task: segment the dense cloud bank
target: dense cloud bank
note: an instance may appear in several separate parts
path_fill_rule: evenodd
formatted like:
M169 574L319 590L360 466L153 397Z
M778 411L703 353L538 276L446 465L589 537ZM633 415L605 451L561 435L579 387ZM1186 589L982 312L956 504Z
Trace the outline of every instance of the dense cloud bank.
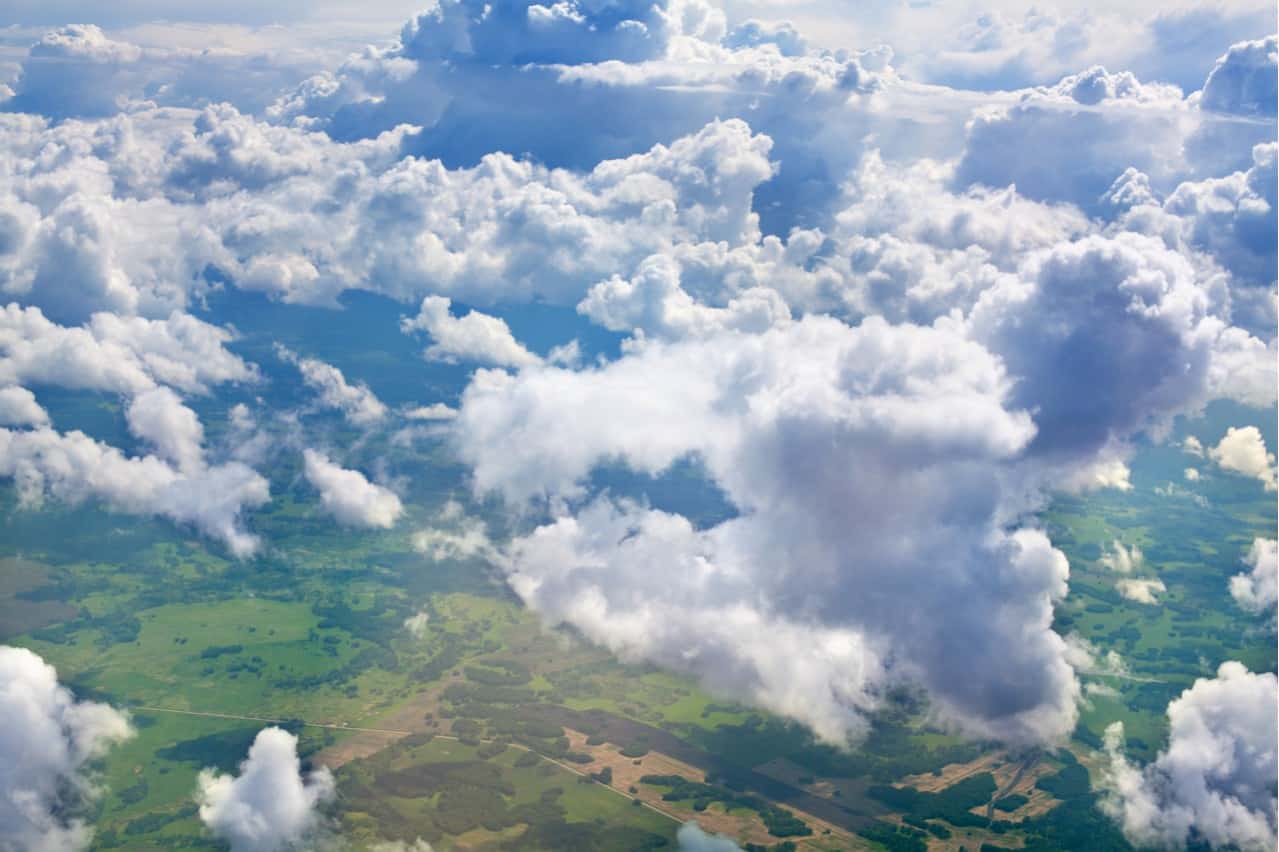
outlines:
M108 705L78 700L58 682L56 671L35 654L23 648L0 646L0 715L6 722L0 730L0 850L7 852L30 852L37 849L63 852L87 848L93 831L78 815L82 806L97 793L87 769L90 762L103 755L111 745L133 735L126 716Z
M950 33L933 56L813 48L794 25L733 19L703 1L538 4L442 0L407 22L396 39L280 92L270 105L155 87L154 54L89 26L57 29L30 51L0 123L0 409L0 468L26 498L89 499L190 524L244 556L260 546L241 513L267 501L268 483L240 457L219 461L186 399L263 381L260 369L234 353L235 333L205 307L219 290L247 290L284 303L334 307L346 289L377 291L404 304L401 332L421 340L423 358L475 367L464 393L402 414L432 421L469 467L476 496L500 495L521 526L504 546L455 513L412 538L419 551L496 561L530 607L630 659L652 660L807 724L830 741L856 739L890 688L922 689L938 722L972 735L1020 743L1059 743L1075 726L1083 654L1051 629L1054 606L1066 594L1070 568L1033 516L1054 491L1134 487L1125 464L1137 439L1161 440L1173 420L1221 397L1268 408L1276 398L1276 40L1271 19L1243 9L1143 16L1107 36L1115 15L992 16ZM619 465L653 476L693 459L737 512L713 526L593 487L598 470ZM247 792L259 762L284 766L295 806L275 822L304 834L324 786L298 781L295 756L271 735L239 779L209 780L205 819L228 838L261 809ZM297 443L320 506L343 524L389 528L405 510L395 492L333 461L304 435ZM362 441L402 417L334 364L277 346L312 409L339 414ZM1150 769L1129 769L1120 813L1131 832L1167 839L1211 814L1160 779L1187 777L1174 747ZM41 384L121 394L129 431L150 454L136 457L55 424L39 402ZM583 363L571 345L540 356L499 313L526 304L551 304L624 338L613 358ZM1274 449L1245 427L1211 439L1203 461L1274 488ZM1230 584L1244 609L1273 608L1273 544ZM1123 594L1153 605L1167 588L1139 575L1140 553L1117 544L1110 555ZM1195 42L1197 77L1171 76L1173 45L1197 28L1220 43ZM1206 694L1229 697L1250 678L1222 668L1223 689L1197 686L1174 705L1176 723ZM231 418L246 437L254 429L247 407Z

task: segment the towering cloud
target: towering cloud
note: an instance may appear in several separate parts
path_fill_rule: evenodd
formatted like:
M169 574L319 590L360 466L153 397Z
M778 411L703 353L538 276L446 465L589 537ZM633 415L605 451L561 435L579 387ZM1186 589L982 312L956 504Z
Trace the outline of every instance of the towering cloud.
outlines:
M199 776L197 797L200 818L213 833L228 842L232 852L275 852L290 848L310 837L320 828L319 807L334 796L334 781L327 769L322 768L304 776L298 758L296 737L279 728L269 727L259 731L237 776L219 774L206 768Z
M1260 480L1269 492L1276 489L1276 470L1274 453L1269 453L1259 429L1254 426L1240 427L1230 427L1217 445L1208 450L1208 456L1222 469Z
M454 433L461 454L474 466L477 489L498 491L513 502L580 495L590 470L613 460L655 474L682 457L697 455L741 515L705 531L680 516L600 496L575 515L562 516L512 543L509 566L513 588L551 620L568 621L624 656L643 657L695 672L712 685L805 721L831 740L857 734L885 685L903 680L923 683L947 719L971 732L1017 740L1054 739L1073 726L1076 685L1060 639L1048 628L1053 602L1065 592L1066 560L1033 528L1006 532L1000 478L1034 439L1035 427L1026 412L1004 409L1010 385L997 359L952 332L867 321L855 328L818 317L758 335L728 333L676 344L651 343L608 367L579 372L543 367L508 374L481 371L465 395ZM998 652L1004 663L987 678L961 661Z
M0 848L10 852L79 850L87 847L93 832L80 816L81 806L96 793L87 769L90 761L104 753L109 746L133 734L126 717L112 707L99 703L76 700L69 690L59 684L55 669L29 650L0 645L0 714L6 722L0 730Z
M1200 839L1214 846L1236 846L1245 850L1273 849L1277 828L1274 780L1277 757L1275 720L1279 712L1279 691L1274 674L1253 674L1236 661L1222 664L1215 679L1200 679L1167 707L1170 729L1168 745L1151 764L1141 769L1130 764L1121 751L1123 723L1114 723L1107 732L1107 748L1110 754L1109 781L1114 790L1106 805L1133 844L1182 848L1190 839Z

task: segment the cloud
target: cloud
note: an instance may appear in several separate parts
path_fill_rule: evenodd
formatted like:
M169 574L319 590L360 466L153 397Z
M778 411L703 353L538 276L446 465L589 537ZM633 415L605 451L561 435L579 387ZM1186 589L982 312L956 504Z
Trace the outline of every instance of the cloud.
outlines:
M199 472L204 466L203 427L194 411L182 404L180 398L171 390L162 387L146 391L135 397L125 413L130 432L154 446L161 457L174 464L183 473Z
M340 523L373 528L391 528L403 512L403 506L398 496L387 488L372 483L359 471L342 468L317 451L308 448L304 453L306 479L319 491L322 504Z
M1195 482L1200 480L1201 476L1200 471L1195 468L1185 468L1183 472L1184 478L1190 482Z
M297 738L280 728L268 727L258 733L237 776L219 774L207 768L199 776L197 797L200 818L213 833L230 844L231 852L271 852L292 848L310 837L320 826L319 807L334 796L333 776L323 767L303 777L296 749Z
M39 426L48 425L49 419L47 412L39 405L33 393L24 387L13 385L0 387L0 425L9 426Z
M1230 427L1219 443L1208 450L1209 457L1222 469L1260 480L1268 492L1276 489L1275 455L1268 452L1260 431L1254 426Z
M1158 604L1159 600L1156 595L1166 592L1166 585L1159 578L1124 578L1116 581L1116 589L1124 597L1139 603L1150 605Z
M1243 42L1233 45L1217 62L1208 77L1201 93L1201 108L1234 114L1275 116L1279 89L1274 75L1279 59L1279 36L1271 35L1264 39Z
M473 310L461 318L450 315L451 300L445 297L427 296L421 303L417 316L402 318L401 327L406 334L421 331L429 335L434 342L423 352L426 359L453 362L461 360L499 366L520 367L538 363L542 359L528 350L515 339L504 320Z
M953 333L868 320L854 328L826 318L810 317L756 336L731 333L668 344L650 342L606 367L574 372L548 367L526 369L517 376L481 370L464 394L453 434L459 453L473 468L477 492L498 491L512 503L581 496L588 473L606 462L656 474L688 455L696 456L741 514L704 531L677 515L602 496L514 540L506 564L513 588L548 620L572 624L627 659L642 658L696 674L713 689L742 696L805 722L826 738L838 740L864 732L864 716L890 682L923 684L943 718L969 732L1018 740L1054 739L1071 729L1077 686L1059 638L1047 628L1053 602L1065 592L1066 561L1036 529L1005 531L998 469L1012 466L1035 435L1029 415L1002 407L1010 388L998 360ZM985 678L961 662L999 647L1005 664Z
M454 559L461 560L480 558L490 562L499 562L502 558L500 552L490 539L484 522L477 518L466 517L462 505L450 499L435 517L436 526L416 531L411 538L411 544L414 550L436 560Z
M429 612L422 610L406 618L403 623L404 629L416 639L421 639L426 633L429 620Z
M387 408L364 383L349 384L338 368L317 359L301 357L286 347L276 344L276 353L282 359L297 366L305 383L319 394L320 402L324 407L340 411L349 422L358 426L369 426L383 420L387 414Z
M1112 571L1125 574L1129 574L1145 565L1142 551L1135 545L1127 549L1120 541L1116 540L1112 542L1112 549L1108 552L1103 553L1099 561L1102 566Z
M106 704L77 700L68 689L59 684L55 669L29 650L0 645L0 711L6 722L0 734L0 832L7 850L79 850L87 847L94 831L82 818L83 807L97 792L88 773L88 762L104 754L111 745L128 738L133 732L125 715Z
M684 824L677 833L677 841L680 852L741 852L741 847L733 840L724 834L713 834L706 832L695 822L690 821Z
M1274 768L1277 762L1275 720L1279 712L1275 674L1253 674L1238 662L1225 662L1213 679L1199 679L1168 706L1169 743L1152 763L1141 769L1130 764L1122 752L1123 723L1114 723L1107 729L1106 744L1110 759L1107 781L1112 790L1102 805L1120 823L1126 835L1134 844L1182 848L1194 838L1215 846L1233 845L1246 850L1272 849L1276 832L1276 800L1274 794Z
M30 50L22 66L22 73L15 86L13 98L2 106L12 111L40 113L57 118L70 116L91 117L109 116L119 111L123 104L120 91L122 80L143 55L137 46L108 38L99 27L91 24L72 24L45 34ZM88 79L93 79L97 85L84 85Z
M1250 612L1259 613L1274 609L1279 598L1279 577L1279 544L1273 539L1255 538L1243 562L1250 567L1249 572L1236 575L1230 579L1229 588L1231 595L1242 608Z
M241 520L242 508L261 506L270 498L267 480L240 462L181 470L156 455L127 457L117 448L95 440L78 431L62 433L43 427L27 431L0 429L0 476L14 478L22 505L37 506L47 493L72 504L99 498L115 511L163 516L180 523L193 525L206 535L218 539L237 557L247 557L258 550L260 540L244 529ZM173 446L189 452L180 442L168 441Z
M423 421L439 421L450 420L456 417L458 411L443 403L434 403L429 405L410 408L403 413L408 420Z
M233 333L186 314L174 313L162 321L97 312L84 326L68 327L51 322L38 308L11 303L0 310L0 381L27 385L51 384L69 388L99 390L134 395L165 384L189 393L206 394L212 385L231 382L248 383L258 380L256 368L224 348L233 338Z
M637 331L643 335L674 339L690 336L705 336L727 328L758 332L790 321L791 313L783 298L776 290L765 287L752 287L737 294L723 307L707 306L693 299L681 286L679 263L667 255L653 255L641 262L634 276L628 281L617 275L592 287L576 309L597 324L614 331Z

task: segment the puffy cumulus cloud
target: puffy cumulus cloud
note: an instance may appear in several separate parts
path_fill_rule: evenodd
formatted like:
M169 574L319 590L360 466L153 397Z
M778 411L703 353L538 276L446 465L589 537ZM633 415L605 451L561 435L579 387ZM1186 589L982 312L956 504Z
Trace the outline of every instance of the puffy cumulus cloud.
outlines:
M0 426L40 426L49 424L48 414L39 404L31 391L21 386L9 385L0 388Z
M1112 541L1111 549L1103 554L1099 561L1102 566L1112 571L1125 574L1131 573L1144 565L1144 556L1141 550L1135 545L1127 549L1119 540Z
M113 744L133 735L126 716L108 705L87 701L77 701L70 691L59 684L55 669L27 649L0 645L0 710L6 722L0 734L0 843L6 850L75 850L87 848L94 830L76 815L80 807L96 793L88 773L88 763L103 754Z
M1259 429L1254 426L1230 427L1216 446L1208 450L1208 457L1223 469L1260 480L1268 491L1276 489L1276 467L1274 454L1269 452Z
M978 111L969 124L965 148L955 178L958 186L981 184L998 188L1014 182L1020 191L1037 200L1071 201L1094 215L1107 215L1106 189L1131 168L1143 172L1150 186L1166 192L1185 179L1247 169L1251 146L1274 140L1274 119L1255 116L1260 103L1256 83L1247 94L1225 94L1248 87L1223 83L1238 77L1221 69L1237 66L1237 54L1247 45L1237 45L1220 60L1203 92L1186 99L1177 87L1140 80L1130 72L1110 72L1099 66L1065 77L1056 84L1018 92L1013 103ZM1266 57L1271 78L1275 73L1273 45ZM1265 79L1265 72L1257 72L1256 80Z
M307 448L304 453L306 479L319 491L322 504L340 523L373 528L390 528L404 511L398 496L389 489L371 482L359 471L343 468L329 460L325 454Z
M156 455L129 457L116 448L93 439L80 432L61 433L44 426L31 430L0 429L0 476L14 478L23 504L36 506L47 495L72 503L99 498L116 511L160 516L198 528L201 532L222 542L236 557L250 556L261 542L244 528L240 518L244 507L258 507L269 500L268 480L238 461L210 467L202 463L182 470ZM161 437L160 426L148 418L142 432L161 438L169 450L189 451L180 438ZM179 411L176 422L189 426Z
M1256 352L1241 363L1236 359L1241 338L1263 345L1222 320L1224 288L1219 281L1201 282L1192 263L1154 238L1123 232L1114 237L1093 236L1029 254L1016 278L1007 278L983 293L967 320L971 335L1001 356L1011 373L1019 377L1013 402L1034 412L1038 431L1032 451L1045 462L1064 461L1069 466L1110 452L1140 430L1166 425L1172 415L1193 411L1215 396L1238 394L1253 370L1274 371Z
M1195 252L1205 253L1232 276L1232 309L1236 324L1267 335L1275 326L1276 236L1276 144L1270 143L1253 146L1251 167L1224 176L1180 183L1164 200L1151 189L1145 175L1131 170L1119 178L1104 198L1122 211L1114 227L1161 237L1169 247L1193 256Z
M0 383L49 384L70 388L100 390L135 395L164 384L191 393L206 393L213 384L257 381L258 370L225 347L234 338L230 331L204 322L188 314L175 313L159 321L104 312L95 313L84 326L68 327L51 322L38 308L11 303L0 310Z
M178 396L168 388L161 387L141 393L133 399L125 413L130 433L152 445L162 458L175 465L180 472L188 473L200 470L204 466L203 427L194 411L183 404Z
M682 826L677 833L677 841L680 852L741 852L741 847L727 835L707 833L695 822L690 821Z
M278 357L297 366L306 385L317 392L321 406L339 411L351 424L359 426L371 426L387 417L388 409L364 383L349 384L340 369L317 359L302 357L278 343L275 348Z
M538 299L574 305L591 285L679 245L705 253L780 254L785 245L778 239L761 243L758 218L752 208L755 189L773 175L770 140L739 121L717 122L626 159L606 161L583 173L551 169L495 152L472 168L448 170L440 161L399 156L402 132L346 145L305 129L273 126L220 106L196 116L136 114L93 125L47 127L35 120L12 118L13 169L0 172L0 200L8 181L13 213L0 224L0 284L52 316L80 319L95 307L161 317L203 295L218 280L289 302L329 305L347 288L372 289L405 301L441 294L472 304ZM87 205L99 211L90 217L77 211Z
M264 44L245 31L153 23L125 33L143 44L124 42L116 29L110 37L96 24L71 24L44 33L20 60L17 79L13 81L12 96L0 102L0 110L38 114L58 120L99 118L156 104L167 106L202 106L211 102L230 101L243 109L264 110L281 90L293 87L316 69L317 51L313 49L270 50L278 45ZM62 2L62 14L50 9L52 21L95 19L102 24L101 10L71 12ZM37 13L30 13L20 18L27 28Z
M1199 470L1195 468L1185 468L1183 472L1184 477L1187 481L1196 482L1200 480L1201 474Z
M828 272L839 272L838 284L822 282L822 290L838 287L838 298L855 314L880 314L894 319L930 322L953 311L969 311L980 294L1017 269L1029 253L1061 244L1089 233L1093 226L1079 210L1064 204L1043 204L1031 201L1011 187L994 190L976 187L950 192L955 164L922 159L907 165L888 162L876 151L871 151L848 177L831 235L831 246L821 254L821 266Z
M576 310L607 329L669 339L708 335L727 329L758 332L791 321L790 309L779 292L769 287L752 287L735 294L723 308L707 305L692 298L681 286L681 270L678 261L667 255L654 255L642 261L630 280L615 276L592 287Z
M1181 152L1190 110L1177 87L1142 82L1129 72L1112 73L1098 66L1065 77L1055 85L1020 92L1014 105L979 111L969 123L965 149L954 179L959 187L979 184L995 188L1015 184L1019 191L1036 200L1073 202L1087 211L1096 211L1102 194L1127 168L1134 167L1165 184L1186 171Z
M1279 36L1271 35L1263 39L1236 43L1219 59L1208 76L1200 95L1200 106L1205 109L1239 115L1275 116L1279 90L1275 72L1279 61Z
M322 128L337 139L365 137L407 122L424 128L411 148L455 165L475 163L485 151L528 152L546 164L579 168L642 151L657 142L690 133L714 118L747 117L765 132L803 123L813 134L787 133L795 167L782 181L795 189L824 172L841 173L849 152L858 122L840 109L848 99L873 88L882 57L804 50L800 38L786 26L749 22L727 33L722 12L701 0L609 4L568 2L545 5L524 0L497 9L466 0L443 4L406 24L396 45L356 53L337 72L313 77L277 104L273 117ZM558 130L578 121L589 114L595 133L567 136Z
M504 320L473 310L461 317L454 317L450 312L451 300L445 297L429 296L424 298L416 316L402 318L401 327L405 333L425 332L433 341L422 354L429 360L441 360L450 362L467 361L517 368L539 363L541 359L517 341Z
M1116 589L1124 597L1139 603L1150 605L1159 603L1158 595L1166 592L1166 587L1163 581L1157 578L1124 578L1116 581Z
M10 111L42 114L57 118L70 116L93 117L109 116L120 110L123 80L141 58L143 52L137 46L108 38L99 27L91 24L73 24L47 33L31 47L22 65L21 74L14 87L13 97L0 105Z
M199 776L197 797L200 818L215 835L229 843L232 852L275 852L296 847L313 836L320 827L319 807L334 796L335 785L332 775L323 767L304 777L296 750L297 738L280 728L268 727L258 733L237 776L220 774L206 768Z
M892 326L874 318L852 328L829 318L811 317L755 336L731 332L673 343L649 342L609 366L575 372L543 366L512 375L482 370L464 394L453 438L480 492L497 491L512 502L582 495L587 474L599 464L618 462L656 474L677 460L695 454L741 514L710 529L698 530L684 517L601 496L513 541L505 562L513 588L550 621L570 623L626 658L644 658L699 675L712 688L745 697L807 723L833 741L860 733L882 690L896 681L923 684L942 718L970 732L1019 741L1055 739L1072 727L1077 686L1060 638L1049 629L1053 602L1065 592L1067 562L1036 529L1010 530L1000 472L1014 465L1036 432L1029 414L1003 407L1011 386L997 358L949 330ZM983 677L959 662L1003 647L1005 665Z
M1279 544L1273 539L1255 538L1243 561L1251 570L1231 577L1229 588L1231 595L1242 608L1254 613L1260 613L1274 609L1279 598Z
M1120 823L1126 836L1137 845L1180 848L1195 840L1217 847L1231 846L1247 850L1273 849L1277 827L1274 785L1277 760L1275 719L1279 712L1275 674L1253 674L1238 662L1225 662L1212 679L1200 679L1168 705L1169 743L1153 762L1143 768L1131 765L1122 752L1122 723L1114 723L1107 731L1106 741L1110 759L1108 781L1112 791L1102 804Z

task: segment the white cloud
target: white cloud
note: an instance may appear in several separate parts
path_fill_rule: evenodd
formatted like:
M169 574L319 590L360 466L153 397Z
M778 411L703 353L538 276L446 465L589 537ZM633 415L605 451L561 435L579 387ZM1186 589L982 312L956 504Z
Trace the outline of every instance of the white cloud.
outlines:
M1183 451L1197 457L1203 457L1204 453L1204 447L1197 437L1190 435L1185 438L1182 444Z
M415 639L421 639L426 633L429 621L429 612L422 610L406 618L403 623L403 628L411 634Z
M305 383L319 394L321 405L340 411L349 422L358 426L367 426L377 423L387 416L387 408L364 383L349 384L338 368L317 359L301 357L286 347L277 344L276 351L280 358L297 366Z
M1125 574L1130 574L1144 565L1144 556L1141 550L1135 545L1127 549L1120 541L1114 540L1108 552L1104 552L1099 561L1102 566L1112 571Z
M501 560L499 549L490 541L485 523L481 519L467 517L461 504L450 499L435 517L436 526L416 531L410 539L413 549L435 560L480 558L493 563Z
M211 385L232 382L254 382L258 371L224 347L233 339L231 332L178 312L161 321L97 312L81 327L60 326L47 319L38 308L11 303L0 310L0 381L28 385L44 383L79 388L136 394L165 384L189 393L207 393Z
M319 491L323 506L342 524L375 528L391 528L403 512L403 506L398 496L387 488L371 482L359 471L342 468L317 451L308 448L304 453L306 479Z
M406 333L421 331L427 333L433 341L423 354L427 359L454 362L461 360L500 366L521 367L540 362L540 358L528 350L515 339L504 320L472 310L462 317L453 317L450 312L451 300L445 297L429 296L422 300L417 316L401 320L401 328Z
M117 448L94 440L80 432L61 433L44 427L28 431L0 430L0 476L14 478L23 505L38 505L46 494L71 503L98 498L119 512L157 515L197 527L202 533L222 541L237 558L253 554L260 545L258 538L244 529L240 519L243 508L261 506L270 498L267 480L239 461L181 471L157 456L127 457Z
M616 331L637 331L643 335L674 339L690 336L705 336L727 328L758 332L791 321L790 311L782 296L774 288L753 287L739 293L723 307L710 307L695 300L681 287L679 263L667 255L654 255L642 261L633 277L628 280L615 276L592 286L585 298L577 306L577 311L603 327Z
M0 387L0 426L37 426L48 425L49 419L47 412L39 405L33 393L24 387L13 385Z
M232 852L274 852L290 848L312 836L320 824L318 807L333 797L335 784L332 775L323 767L303 777L296 749L297 738L280 728L268 727L258 733L237 776L223 775L205 768L199 776L197 797L200 818L213 833L229 843Z
M1073 726L1076 685L1059 637L1046 628L1052 604L1065 590L1066 562L1037 530L1004 531L997 468L1013 463L1035 434L1029 415L1002 407L1009 387L997 359L952 333L869 320L854 329L829 319L811 317L757 336L730 333L672 344L650 342L609 366L575 373L543 366L515 375L481 370L464 395L454 434L461 457L473 466L477 491L497 490L513 502L577 495L595 465L620 461L639 471L656 473L694 453L742 514L708 530L697 530L681 516L602 498L514 540L507 565L512 587L551 622L567 621L626 658L641 657L697 674L708 684L804 721L835 741L864 730L863 715L887 681L906 679L924 684L942 716L968 731L1013 739L1054 739ZM949 655L1003 647L1005 664L990 677L1018 687L1011 693L993 687Z
M0 714L6 721L0 732L0 840L5 849L15 852L70 852L88 847L94 830L76 815L97 791L87 773L87 762L102 755L113 744L133 735L126 716L108 705L75 699L69 690L59 684L55 670L30 650L0 645Z
M408 420L427 421L437 421L450 420L456 417L457 410L443 403L434 403L429 405L410 408L403 413Z
M1238 574L1231 578L1229 586L1231 595L1242 608L1254 613L1259 613L1274 609L1279 597L1279 546L1275 539L1255 538L1243 561L1251 569L1246 573Z
M1208 450L1209 457L1222 469L1260 480L1268 491L1276 490L1276 466L1274 454L1268 452L1260 431L1254 426L1240 427L1230 427L1219 443Z
M1196 482L1200 480L1201 474L1199 470L1195 468L1185 468L1183 474L1185 479L1190 482Z
M131 433L155 447L161 457L175 465L179 471L192 474L204 468L203 427L195 412L183 404L177 394L167 388L160 387L136 395L126 411L126 418Z
M1238 662L1223 662L1215 679L1200 679L1168 705L1169 744L1152 763L1141 769L1130 764L1121 751L1123 723L1111 724L1106 737L1110 763L1107 780L1112 791L1102 804L1120 823L1127 837L1135 844L1182 848L1193 836L1215 847L1233 845L1246 850L1273 849L1276 832L1276 801L1273 791L1277 757L1275 720L1279 713L1275 674L1253 674Z
M1166 587L1162 580L1155 578L1124 578L1116 581L1116 589L1124 597L1139 603L1150 605L1158 604L1159 600L1156 595L1166 592Z

